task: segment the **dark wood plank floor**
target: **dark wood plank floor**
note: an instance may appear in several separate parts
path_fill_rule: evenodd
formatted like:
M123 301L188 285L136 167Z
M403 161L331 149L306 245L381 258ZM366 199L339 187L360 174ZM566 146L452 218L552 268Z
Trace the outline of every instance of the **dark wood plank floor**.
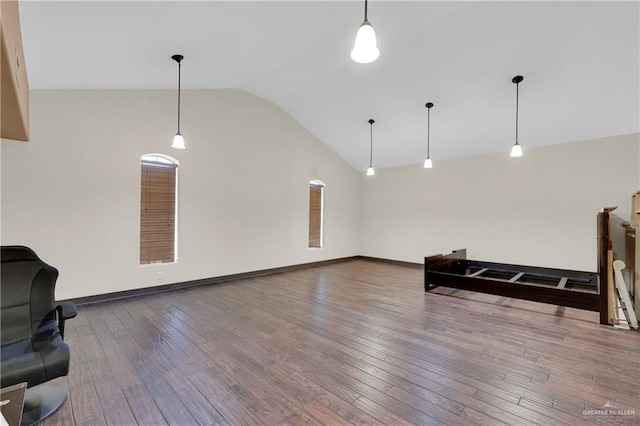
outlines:
M237 281L81 306L77 318L67 323L67 341L72 349L71 374L52 383L69 389L69 400L44 425L102 424L117 425L158 425L223 424L242 425L355 424L544 425L567 424L640 424L640 333L617 330L597 324L597 313L440 288L437 293L423 293L422 269L363 260L354 261Z

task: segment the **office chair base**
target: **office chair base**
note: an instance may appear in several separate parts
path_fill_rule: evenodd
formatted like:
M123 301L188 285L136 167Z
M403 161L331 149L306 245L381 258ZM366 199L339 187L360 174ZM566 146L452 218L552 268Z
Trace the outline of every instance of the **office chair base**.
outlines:
M24 406L22 418L21 422L21 426L30 426L35 424L52 414L64 403L67 397L67 393L65 389L49 386L40 385L27 389L25 393Z

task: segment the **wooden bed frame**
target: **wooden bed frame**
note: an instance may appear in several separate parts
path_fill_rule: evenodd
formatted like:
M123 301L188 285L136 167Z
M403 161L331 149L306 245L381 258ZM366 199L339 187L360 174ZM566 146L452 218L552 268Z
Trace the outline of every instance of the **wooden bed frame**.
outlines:
M609 226L609 212L614 208L606 208L598 216L598 272L588 272L470 260L466 259L466 249L455 250L450 254L425 257L424 274L425 292L441 286L527 300L599 312L601 324L611 324L610 302L607 297L614 292L609 289L612 256Z

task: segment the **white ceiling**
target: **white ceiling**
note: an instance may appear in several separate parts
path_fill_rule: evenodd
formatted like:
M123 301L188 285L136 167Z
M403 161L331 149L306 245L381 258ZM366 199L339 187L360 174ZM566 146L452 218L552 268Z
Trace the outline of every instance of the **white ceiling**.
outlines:
M238 88L275 102L355 168L365 170L369 160L369 119L374 117L374 164L376 168L423 163L426 147L426 102L431 100L431 155L437 168L438 160L496 152L508 153L515 137L515 88L511 77L520 74L525 77L520 86L520 141L526 151L528 147L639 132L640 10L638 2L434 2L370 1L368 17L376 30L381 56L372 64L354 64L349 55L357 29L363 18L363 1L220 2L216 1L70 2L21 0L20 11L30 89L85 89L176 88L177 68L170 55L183 53L182 80L183 88Z

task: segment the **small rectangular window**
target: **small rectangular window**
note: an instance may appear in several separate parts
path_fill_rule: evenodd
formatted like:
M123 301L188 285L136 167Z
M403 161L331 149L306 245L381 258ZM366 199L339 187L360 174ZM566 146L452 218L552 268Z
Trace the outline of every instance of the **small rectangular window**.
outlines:
M309 205L309 248L321 248L323 245L323 206L324 184L313 181L309 185L310 190Z
M176 206L176 179L177 165L154 161L143 161L141 163L141 202L140 225L140 264L159 263L168 263L175 262Z

